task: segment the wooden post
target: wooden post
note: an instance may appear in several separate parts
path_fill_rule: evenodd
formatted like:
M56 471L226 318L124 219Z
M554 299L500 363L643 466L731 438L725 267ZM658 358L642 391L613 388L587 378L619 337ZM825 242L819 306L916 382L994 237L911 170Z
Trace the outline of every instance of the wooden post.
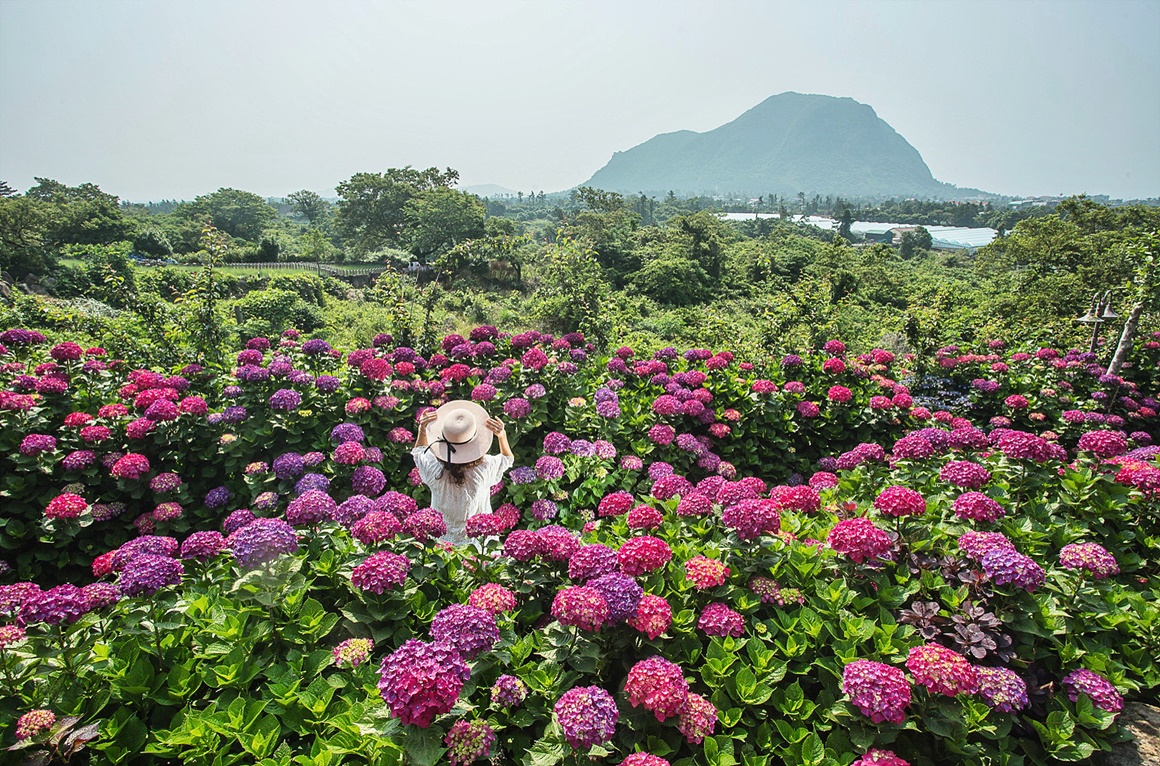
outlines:
M1127 361L1132 348L1139 321L1144 309L1144 303L1141 301L1134 304L1126 321L1115 353L1106 371L1107 375L1119 375L1123 366Z

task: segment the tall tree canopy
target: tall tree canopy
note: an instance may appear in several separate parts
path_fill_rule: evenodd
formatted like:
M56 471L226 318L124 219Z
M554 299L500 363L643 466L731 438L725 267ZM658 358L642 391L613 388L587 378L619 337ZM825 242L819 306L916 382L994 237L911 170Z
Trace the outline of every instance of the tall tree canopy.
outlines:
M458 182L459 172L451 168L441 171L433 167L419 171L408 166L400 169L392 168L383 173L357 173L336 187L340 199L335 223L339 233L355 252L367 253L385 246L408 247L407 227L408 221L406 206L411 199L422 193L440 189L450 189Z

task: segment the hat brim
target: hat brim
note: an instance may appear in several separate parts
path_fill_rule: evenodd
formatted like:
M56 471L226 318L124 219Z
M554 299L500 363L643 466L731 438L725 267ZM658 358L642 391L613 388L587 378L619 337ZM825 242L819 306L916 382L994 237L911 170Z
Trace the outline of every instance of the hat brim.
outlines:
M482 406L471 400L454 400L444 404L436 410L436 420L427 426L427 436L431 451L439 460L446 463L463 464L472 462L487 454L493 442L494 434L486 428L486 422L489 416ZM474 418L476 427L474 436L468 443L455 445L455 451L449 460L448 444L440 441L443 435L443 425L448 412L460 409L465 410Z

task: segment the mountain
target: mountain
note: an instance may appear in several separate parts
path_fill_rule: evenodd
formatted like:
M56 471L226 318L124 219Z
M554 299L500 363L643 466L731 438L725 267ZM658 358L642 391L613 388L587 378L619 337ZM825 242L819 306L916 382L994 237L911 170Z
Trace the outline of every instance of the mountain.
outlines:
M480 184L463 187L462 191L482 197L497 197L514 196L517 194L516 190L509 189L500 185L490 184Z
M849 98L787 92L771 97L730 122L706 133L683 131L661 134L629 150L617 153L583 185L612 191L657 193L710 194L730 193L795 195L800 192L853 197L890 197L894 196L952 198L980 193L936 181L918 151L868 106Z

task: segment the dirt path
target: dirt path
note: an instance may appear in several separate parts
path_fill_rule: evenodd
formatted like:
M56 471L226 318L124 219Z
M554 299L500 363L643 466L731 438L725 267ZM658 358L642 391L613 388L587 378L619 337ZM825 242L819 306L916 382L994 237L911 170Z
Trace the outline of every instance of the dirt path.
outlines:
M1126 704L1119 723L1131 733L1135 740L1115 746L1110 753L1103 753L1092 760L1100 766L1160 766L1160 708L1140 702L1131 702Z

